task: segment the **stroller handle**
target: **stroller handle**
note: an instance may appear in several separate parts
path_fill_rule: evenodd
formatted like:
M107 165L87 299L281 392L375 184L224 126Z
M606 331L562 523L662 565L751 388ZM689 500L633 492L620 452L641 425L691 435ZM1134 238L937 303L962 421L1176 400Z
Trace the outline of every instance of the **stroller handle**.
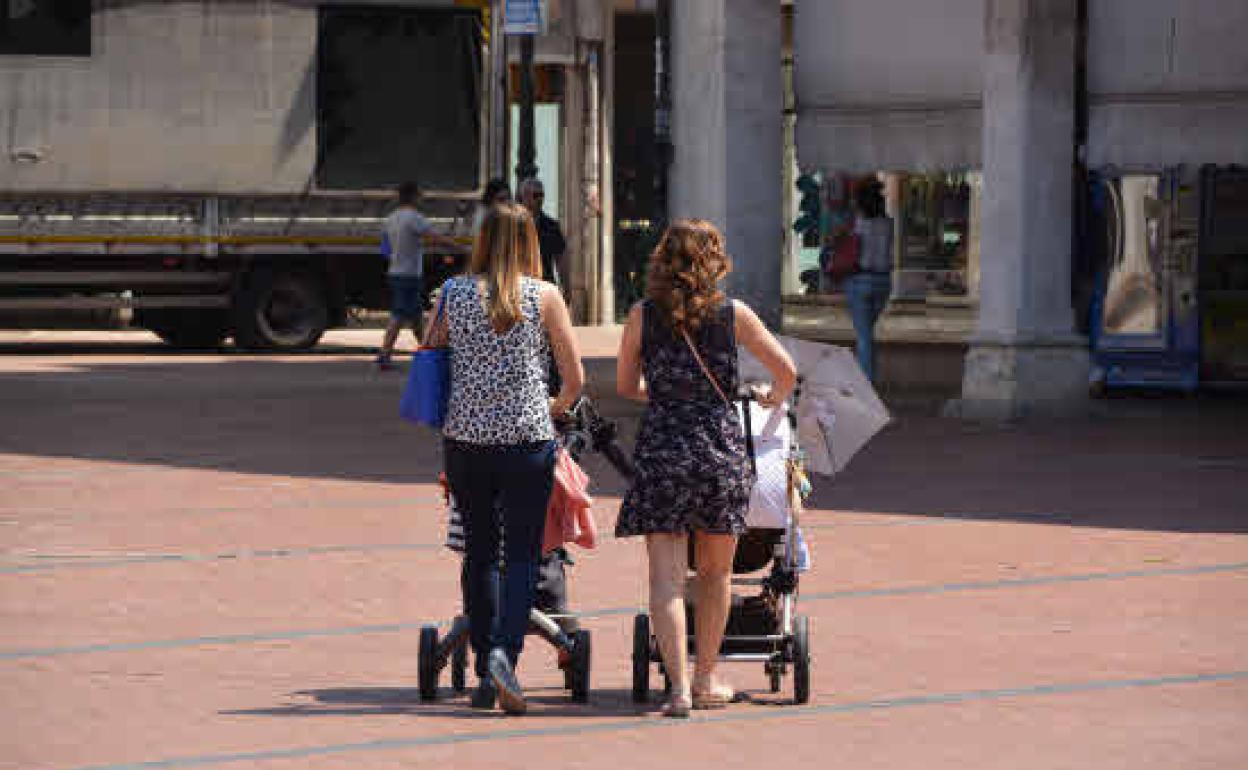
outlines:
M580 396L568 411L566 419L560 422L559 429L566 446L573 457L587 449L600 452L623 478L630 480L634 477L635 470L631 460L616 441L617 427L614 423L603 418L590 399L586 396Z

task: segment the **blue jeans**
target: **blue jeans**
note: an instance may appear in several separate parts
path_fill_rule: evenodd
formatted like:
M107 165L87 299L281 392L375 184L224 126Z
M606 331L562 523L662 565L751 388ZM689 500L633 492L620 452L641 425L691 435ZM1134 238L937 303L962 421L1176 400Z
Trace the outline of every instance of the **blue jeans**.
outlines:
M874 326L887 304L891 293L891 275L887 273L861 272L848 277L845 282L845 290L847 295L856 336L856 353L860 366L871 381L875 382L875 359Z
M466 551L465 556L470 641L475 654L475 672L482 678L488 677L487 656L492 647L502 647L515 664L522 649L534 600L547 507L553 484L556 442L547 441L501 446L473 444L445 439L446 472L450 488L463 515ZM500 576L500 540L504 565ZM496 501L501 512L496 518Z
M390 309L391 317L397 320L414 321L419 321L423 310L423 277L414 275L397 275L389 274L387 278L390 291Z

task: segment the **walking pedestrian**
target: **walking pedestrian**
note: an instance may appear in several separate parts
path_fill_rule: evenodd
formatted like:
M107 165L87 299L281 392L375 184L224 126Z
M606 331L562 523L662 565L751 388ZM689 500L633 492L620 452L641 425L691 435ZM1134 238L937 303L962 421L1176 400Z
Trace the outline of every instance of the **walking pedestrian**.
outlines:
M535 178L528 178L520 184L520 200L529 210L534 218L537 229L541 253L542 276L566 292L568 277L567 265L565 263L566 249L566 241L558 221L544 213L543 208L545 197L544 183Z
M418 342L422 335L424 255L423 245L425 240L458 251L463 250L453 239L434 231L431 222L417 210L420 196L418 184L408 181L397 187L397 207L387 218L383 226L383 241L388 247L389 266L387 276L391 299L390 316L375 363L380 371L392 368L391 359L399 334L404 326L410 326Z
M511 193L509 185L504 179L495 177L489 180L486 185L474 215L472 230L474 236L480 233L482 224L491 206L511 202Z
M858 216L854 226L854 235L859 238L858 257L858 270L846 279L845 288L856 336L856 354L860 365L867 377L874 383L876 376L876 358L874 328L889 300L892 288L893 247L894 227L893 219L887 215L880 183L874 179L859 187L855 194Z
M465 534L469 631L479 683L471 701L475 708L493 708L496 698L505 712L524 713L525 698L515 672L533 605L547 505L552 489L556 447L554 418L566 414L581 392L584 376L566 305L556 287L532 276L538 272L539 249L533 218L525 208L511 203L491 206L475 244L467 274L447 281L441 290L432 338L444 337L452 352L450 396L444 434L446 472L451 491L462 513ZM547 350L553 350L563 385L555 399L547 397ZM500 581L500 542L506 567Z
M676 221L666 229L650 259L646 298L632 307L624 329L617 364L617 390L622 396L648 404L635 445L636 474L622 504L616 528L617 537L645 535L648 560L650 607L660 652L673 689L662 713L674 717L688 716L690 708L715 708L732 701L733 689L714 675L729 610L731 569L738 535L742 533L754 479L746 452L744 431L732 401L739 389L736 345L743 344L772 374L773 384L757 394L762 405L773 407L783 402L796 382L796 370L789 356L746 304L726 298L719 284L732 268L720 233L710 222L694 219ZM693 538L695 565L695 666L691 685L687 670L685 595L689 537Z

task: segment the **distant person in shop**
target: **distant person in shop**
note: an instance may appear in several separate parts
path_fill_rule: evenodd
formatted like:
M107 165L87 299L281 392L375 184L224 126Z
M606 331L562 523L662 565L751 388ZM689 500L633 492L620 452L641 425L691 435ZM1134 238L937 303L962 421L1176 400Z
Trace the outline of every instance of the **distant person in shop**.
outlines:
M876 356L874 334L875 325L888 303L892 291L893 238L894 226L892 218L887 215L882 186L876 179L859 186L855 193L857 213L853 234L859 239L857 270L845 280L845 289L856 337L856 353L861 368L872 383L876 382Z
M420 199L419 187L415 182L407 181L397 187L397 207L387 218L383 226L383 250L388 249L389 268L386 275L391 297L390 316L375 363L379 371L392 369L391 357L400 332L404 326L410 326L419 344L422 333L422 321L424 306L424 241L459 252L463 250L453 239L434 231L431 222L416 209Z

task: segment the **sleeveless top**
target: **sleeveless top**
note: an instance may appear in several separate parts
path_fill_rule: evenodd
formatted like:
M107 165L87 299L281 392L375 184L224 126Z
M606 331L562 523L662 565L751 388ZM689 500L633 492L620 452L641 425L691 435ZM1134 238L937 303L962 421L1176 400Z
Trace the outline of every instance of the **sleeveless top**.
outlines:
M451 377L448 414L442 431L447 438L468 443L488 445L510 445L552 440L555 436L547 395L547 366L549 347L540 312L542 282L523 276L520 286L522 318L508 331L498 335L491 325L485 305L484 284L471 275L448 279L442 290L451 351Z
M661 407L677 401L683 404L696 403L710 407L728 409L691 353L683 335L676 333L666 325L658 309L647 299L643 311L642 363L650 403ZM734 329L734 307L732 299L726 299L697 331L689 335L702 359L727 397L733 399L739 387L736 343Z
M616 527L617 536L700 531L735 534L743 533L754 477L746 452L744 432L735 408L726 405L695 360L683 336L670 330L658 309L648 301L643 305L642 364L649 397L634 449L635 474L622 503ZM729 399L734 397L739 387L733 301L726 300L696 333L690 335L698 352Z

